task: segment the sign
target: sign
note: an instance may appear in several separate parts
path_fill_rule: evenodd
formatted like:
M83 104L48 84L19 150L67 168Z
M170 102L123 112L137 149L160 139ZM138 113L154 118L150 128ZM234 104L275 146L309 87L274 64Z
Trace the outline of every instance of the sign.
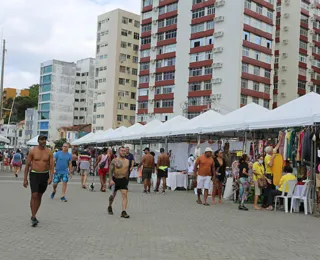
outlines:
M241 157L243 155L243 151L237 151L236 153L237 157Z

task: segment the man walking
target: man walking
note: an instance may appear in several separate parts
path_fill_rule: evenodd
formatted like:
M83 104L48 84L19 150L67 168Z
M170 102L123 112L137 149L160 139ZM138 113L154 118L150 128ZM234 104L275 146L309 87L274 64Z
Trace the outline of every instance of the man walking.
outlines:
M143 166L142 173L142 177L144 184L144 192L142 193L149 194L150 194L151 182L152 173L155 167L154 158L150 153L150 149L148 147L143 150L145 154L142 159L138 167L139 169L142 165Z
M207 147L204 154L199 157L196 161L194 168L194 174L196 178L197 176L197 192L198 198L197 202L198 204L202 204L201 197L200 198L202 189L204 189L204 200L203 205L209 206L209 203L207 203L208 193L208 189L209 191L212 175L215 181L214 161L212 157L212 149L209 147Z
M88 145L84 146L84 150L79 154L79 164L81 179L81 184L83 189L87 189L86 184L88 175L90 171L91 163L91 155L89 152Z
M43 135L39 135L38 140L39 145L35 147L29 152L25 168L24 177L24 181L23 185L26 189L28 186L28 175L30 170L29 180L30 180L31 195L30 206L32 215L31 218L31 222L33 227L37 226L39 222L36 217L38 211L41 204L41 201L43 194L46 191L48 183L50 185L52 181L54 170L53 156L50 150L46 146L47 137Z
M130 179L130 174L133 169L135 161L134 162L134 158L133 154L130 153L130 151L129 147L126 147L126 159L130 160L129 161L129 177Z
M68 151L69 145L66 143L64 143L61 151L56 152L54 157L56 166L55 167L55 172L53 180L53 191L51 195L51 199L55 199L54 198L58 184L58 183L62 181L62 194L60 200L63 202L67 202L67 200L65 196L66 195L67 185L70 175L70 180L72 177L72 156Z
M129 169L129 160L125 158L126 154L126 150L124 147L120 147L119 152L119 157L112 160L109 171L109 185L114 191L112 195L110 196L109 201L108 213L111 215L113 214L112 205L113 202L115 197L118 190L120 190L120 191L122 195L122 210L121 217L124 218L128 218L130 217L126 212L128 200L127 196L128 192L128 188L129 176L128 177Z
M157 163L157 183L156 187L155 192L159 192L159 188L161 180L162 178L162 185L163 191L162 189L162 194L165 194L166 186L166 179L168 176L168 169L170 166L170 159L168 155L167 153L166 155L164 148L161 148L160 151L160 155L158 156Z

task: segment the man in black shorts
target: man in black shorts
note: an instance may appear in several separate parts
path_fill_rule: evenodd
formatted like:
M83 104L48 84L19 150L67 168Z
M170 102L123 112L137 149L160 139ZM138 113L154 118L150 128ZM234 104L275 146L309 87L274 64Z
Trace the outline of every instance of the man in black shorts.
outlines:
M37 226L39 222L36 217L36 215L41 204L42 195L43 195L47 188L47 186L51 184L53 177L54 171L53 154L46 146L47 137L42 135L41 134L38 138L39 145L35 147L29 152L25 168L24 177L24 181L23 185L26 189L28 186L28 175L30 170L29 180L30 180L31 195L30 206L32 215L31 218L31 222L33 227Z
M108 212L111 216L113 213L112 208L112 204L116 195L117 190L118 191L119 189L122 195L122 210L121 217L123 218L127 218L131 217L126 213L128 199L127 198L128 191L129 173L129 160L125 158L126 154L126 150L123 146L119 150L119 157L112 160L109 171L109 186L112 190L112 194L109 198L109 203Z

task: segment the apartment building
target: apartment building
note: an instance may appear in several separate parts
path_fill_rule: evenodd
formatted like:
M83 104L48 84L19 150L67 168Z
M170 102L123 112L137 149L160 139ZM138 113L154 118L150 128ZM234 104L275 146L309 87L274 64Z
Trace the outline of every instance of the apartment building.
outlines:
M273 76L273 55L274 51L273 36L275 32L275 5L273 0L254 0L250 1L240 0L235 1L219 0L143 0L141 8L141 35L140 62L137 118L137 122L146 122L154 118L165 121L176 115L181 114L192 118L209 109L214 109L224 114L234 110L250 102L254 102L269 108L271 107Z
M32 139L33 137L37 136L38 132L38 110L35 108L29 108L25 110L25 125L24 132L25 140L28 141Z
M74 116L74 102L75 90L76 68L76 63L55 60L51 60L41 64L40 80L40 84L38 104L39 117L38 118L38 134L47 135L50 141L53 141L59 139L58 129L63 126L72 125Z
M95 81L94 77L95 63L95 58L86 58L88 59L83 59L76 62L76 74L75 85L74 106L74 110L73 125L81 125L92 124L93 116L94 90L94 86Z
M10 98L12 99L18 96L23 96L21 97L28 96L29 96L29 90L27 89L22 89L8 88L4 88L3 93L3 102L6 103Z
M276 26L275 39L276 43L275 52L275 68L273 98L273 106L274 108L290 101L306 93L314 91L320 94L320 6L319 1L311 0L312 1L304 0L283 0L277 1L276 12Z
M136 101L136 94L139 56L140 20L140 16L120 9L115 10L98 16L97 29L96 58L95 73L95 89L96 93L94 102L93 119L93 131L100 130L105 130L122 126L129 126L135 123Z

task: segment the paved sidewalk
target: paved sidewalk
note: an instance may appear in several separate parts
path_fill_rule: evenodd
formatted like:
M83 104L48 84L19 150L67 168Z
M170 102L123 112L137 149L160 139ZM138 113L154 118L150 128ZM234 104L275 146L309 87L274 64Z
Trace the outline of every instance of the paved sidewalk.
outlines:
M89 260L111 259L122 260L133 259L152 260L165 259L172 260L176 259L253 260L290 260L320 260L319 219L301 214L286 214L282 211L276 212L262 212L251 210L247 212L238 211L237 206L230 202L224 204L207 207L196 204L196 197L192 192L178 191L170 191L165 195L158 194L142 195L142 186L131 181L130 186L128 214L132 215L130 219L120 219L121 201L120 195L116 198L113 216L107 215L106 205L109 193L83 191L80 186L79 177L75 176L70 184L67 196L69 201L65 203L59 202L59 191L54 201L49 198L52 187L49 187L44 196L43 203L38 216L40 223L35 229L30 226L30 213L29 206L30 190L22 187L22 174L18 180L8 174L0 172L0 260Z

